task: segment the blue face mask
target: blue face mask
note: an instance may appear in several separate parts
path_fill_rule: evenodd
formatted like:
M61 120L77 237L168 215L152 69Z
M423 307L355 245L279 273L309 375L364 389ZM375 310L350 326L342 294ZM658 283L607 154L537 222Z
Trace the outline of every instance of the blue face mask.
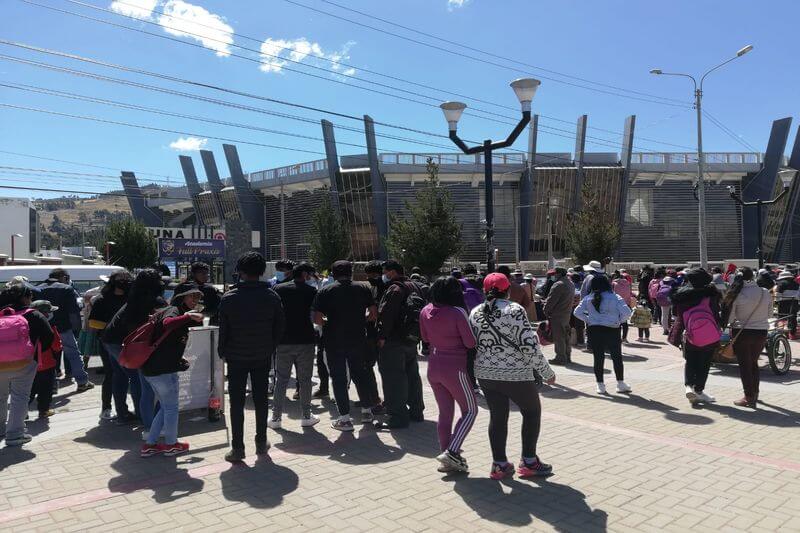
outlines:
M391 279L385 274L383 274L382 277L382 281L387 284L390 283Z
M281 282L285 280L285 273L281 271L277 271L275 274L275 278L277 282Z
M308 279L305 283L310 286L315 288L317 287L317 283L316 281L312 279Z

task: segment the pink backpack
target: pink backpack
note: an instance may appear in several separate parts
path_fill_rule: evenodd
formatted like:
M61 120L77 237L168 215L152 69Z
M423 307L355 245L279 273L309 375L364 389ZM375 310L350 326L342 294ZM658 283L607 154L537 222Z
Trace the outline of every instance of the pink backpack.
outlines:
M654 279L649 282L648 289L648 294L650 301L655 301L657 297L658 290L660 282L658 279Z
M30 339L30 331L28 322L24 316L32 309L25 309L18 312L9 306L0 310L0 370L16 370L23 367L34 359L35 349Z
M705 297L695 306L687 310L683 313L687 342L696 347L703 347L711 345L720 341L721 337L721 332L710 306L710 299Z

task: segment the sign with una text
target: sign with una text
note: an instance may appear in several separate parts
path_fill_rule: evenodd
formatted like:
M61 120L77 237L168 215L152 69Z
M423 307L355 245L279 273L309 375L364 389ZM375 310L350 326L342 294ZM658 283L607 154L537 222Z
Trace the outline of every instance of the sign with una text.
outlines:
M161 262L171 261L178 262L190 262L201 261L210 264L216 261L223 261L225 256L225 241L218 239L176 239L160 238L158 241L158 255Z
M164 238L175 239L213 239L226 240L226 234L225 230L209 226L192 226L190 227L147 227L148 232L156 239Z

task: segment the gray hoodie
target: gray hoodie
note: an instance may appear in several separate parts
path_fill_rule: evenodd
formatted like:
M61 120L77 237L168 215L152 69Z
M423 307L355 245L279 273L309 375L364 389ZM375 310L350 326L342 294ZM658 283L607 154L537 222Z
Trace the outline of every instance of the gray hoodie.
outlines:
M728 322L732 329L743 329L766 330L770 329L768 320L772 315L772 294L766 289L762 288L757 285L755 280L745 281L741 292L733 302L731 311Z

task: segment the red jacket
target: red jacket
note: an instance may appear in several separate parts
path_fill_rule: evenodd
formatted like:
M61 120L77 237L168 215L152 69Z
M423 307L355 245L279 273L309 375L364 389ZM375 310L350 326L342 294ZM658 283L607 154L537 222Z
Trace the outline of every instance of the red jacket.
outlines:
M54 337L51 345L47 350L43 350L39 355L38 360L37 372L39 372L51 369L55 367L57 358L63 350L62 340L58 331L54 325L52 329Z

